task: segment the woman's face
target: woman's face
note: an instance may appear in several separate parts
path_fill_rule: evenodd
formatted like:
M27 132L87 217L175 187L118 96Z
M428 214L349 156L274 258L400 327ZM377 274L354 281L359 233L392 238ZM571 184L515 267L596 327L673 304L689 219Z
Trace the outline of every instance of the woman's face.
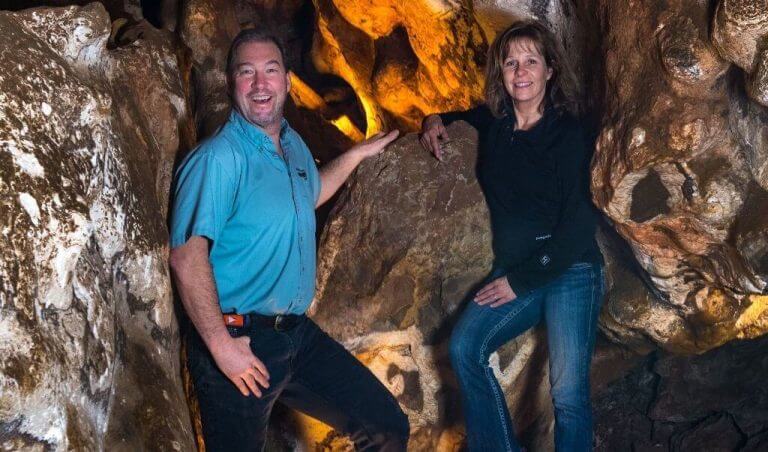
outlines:
M503 61L503 81L506 90L517 107L532 106L538 107L544 99L547 81L551 78L553 72L552 68L548 67L543 56L538 50L534 42L526 38L512 40L509 44L506 57Z

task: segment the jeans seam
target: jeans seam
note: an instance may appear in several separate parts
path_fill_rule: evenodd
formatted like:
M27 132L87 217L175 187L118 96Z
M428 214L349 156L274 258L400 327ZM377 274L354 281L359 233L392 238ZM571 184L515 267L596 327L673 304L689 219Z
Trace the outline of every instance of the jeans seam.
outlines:
M587 326L587 343L589 344L592 338L593 324L593 311L595 307L595 296L596 282L594 266L591 270L591 279L590 290L591 290L589 302L589 314ZM590 364L592 353L591 347L585 347L582 353L581 359L583 364L587 359ZM581 381L585 381L589 374L590 366L588 363L586 366L582 365L580 370L581 376L580 374ZM581 400L589 405L589 390L586 393L586 400Z
M497 412L499 415L499 420L503 428L505 435L505 441L508 451L512 450L509 440L510 434L503 415L504 406L502 404L501 397L493 380L493 373L490 365L486 366L484 362L484 358L487 347L490 340L494 335L526 307L529 305L532 299L531 297L526 297L528 301L517 309L510 312L494 327L484 339L480 351L480 360L479 364L485 368L484 372L493 392L497 407Z

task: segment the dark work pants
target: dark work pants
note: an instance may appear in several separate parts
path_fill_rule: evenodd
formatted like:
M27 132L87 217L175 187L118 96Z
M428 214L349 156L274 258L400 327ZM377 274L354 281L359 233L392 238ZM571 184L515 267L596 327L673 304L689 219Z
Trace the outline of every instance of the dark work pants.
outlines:
M270 384L259 399L253 395L243 396L236 387L218 368L198 334L192 333L188 349L189 366L200 406L204 437L207 451L261 451L264 447L268 422L272 408L277 401L325 422L338 431L348 435L359 451L402 451L406 449L409 433L409 422L395 399L373 374L343 347L323 332L311 319L303 318L298 325L287 331L276 331L273 327L255 326L238 329L236 336L249 335L252 351L266 366L270 375Z

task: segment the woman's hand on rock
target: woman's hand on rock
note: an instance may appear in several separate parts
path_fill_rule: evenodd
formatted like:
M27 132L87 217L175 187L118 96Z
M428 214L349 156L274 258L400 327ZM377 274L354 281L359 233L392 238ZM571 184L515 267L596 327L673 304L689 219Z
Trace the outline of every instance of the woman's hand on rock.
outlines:
M422 145L425 149L433 154L438 160L442 161L443 153L443 148L448 140L447 132L439 115L435 114L426 116L422 123L422 130L419 138Z

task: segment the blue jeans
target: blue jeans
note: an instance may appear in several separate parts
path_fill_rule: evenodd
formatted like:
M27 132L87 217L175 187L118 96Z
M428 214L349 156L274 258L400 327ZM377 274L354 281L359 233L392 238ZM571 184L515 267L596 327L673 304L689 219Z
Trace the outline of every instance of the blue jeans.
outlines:
M350 437L357 450L374 451L405 451L409 436L409 422L396 400L371 372L341 345L326 334L310 319L303 317L299 324L288 330L277 331L273 328L257 325L230 331L233 336L249 335L252 351L266 366L270 375L270 387L262 390L262 397L243 396L218 368L199 335L193 332L188 345L188 363L200 407L204 438L207 451L260 451L264 448L269 416L276 401L321 420Z
M558 451L588 451L592 449L592 420L589 377L591 356L594 347L596 324L603 293L603 268L597 264L577 263L555 280L544 286L499 307L482 306L470 300L452 334L450 342L450 358L459 383L470 451L519 451L504 395L489 365L489 355L505 343L543 321L546 325L549 349L551 393L555 415L555 446ZM503 270L496 270L489 280L504 274Z

